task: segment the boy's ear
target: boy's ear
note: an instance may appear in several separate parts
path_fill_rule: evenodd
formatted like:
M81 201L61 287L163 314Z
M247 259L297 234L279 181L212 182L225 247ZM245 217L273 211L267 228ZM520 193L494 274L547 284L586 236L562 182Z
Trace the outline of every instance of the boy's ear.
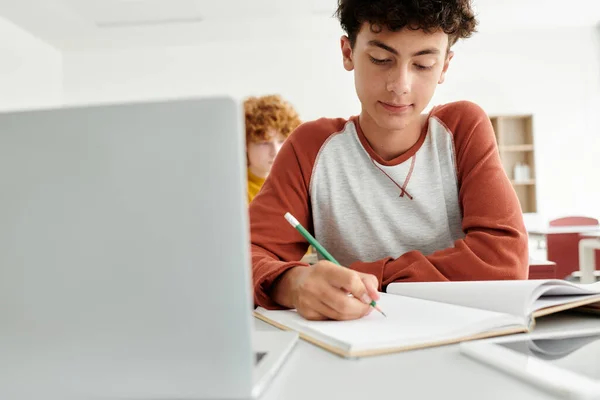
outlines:
M448 51L448 53L445 60L443 69L439 79L438 84L442 84L445 80L445 76L447 71L449 67L450 62L453 57L454 53L452 51Z
M353 56L353 51L350 42L349 38L346 36L342 36L340 40L342 53L343 57L343 63L344 67L347 71L351 71L354 69Z

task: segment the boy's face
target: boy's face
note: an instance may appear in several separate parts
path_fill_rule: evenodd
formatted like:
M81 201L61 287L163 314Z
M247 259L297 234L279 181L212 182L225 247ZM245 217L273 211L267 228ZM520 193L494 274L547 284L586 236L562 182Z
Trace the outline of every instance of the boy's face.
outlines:
M248 166L251 172L255 175L262 178L266 177L269 173L276 156L286 138L274 129L271 129L267 132L266 139L256 142L249 142L247 146Z
M381 129L392 131L398 131L419 120L419 116L430 101L438 84L443 83L452 54L448 49L448 35L440 30L434 33L426 33L421 30L404 29L395 33L385 28L378 33L372 31L369 23L364 23L358 35L353 49L345 35L341 41L345 70L354 71L356 91L362 106L361 117L369 120Z

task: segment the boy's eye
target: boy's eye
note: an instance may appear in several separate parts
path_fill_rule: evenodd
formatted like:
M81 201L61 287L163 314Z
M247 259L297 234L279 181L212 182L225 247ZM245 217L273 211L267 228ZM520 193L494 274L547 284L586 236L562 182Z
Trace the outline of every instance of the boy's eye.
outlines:
M433 66L426 66L418 64L415 64L415 67L419 70L429 70L433 68Z
M378 59L371 56L369 56L370 59L372 63L377 64L375 65L380 65L385 64L391 61L390 59Z

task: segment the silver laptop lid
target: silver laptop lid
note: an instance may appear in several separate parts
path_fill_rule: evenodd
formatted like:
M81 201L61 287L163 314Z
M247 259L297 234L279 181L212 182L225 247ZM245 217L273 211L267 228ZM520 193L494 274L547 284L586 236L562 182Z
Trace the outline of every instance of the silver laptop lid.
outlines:
M37 390L47 398L219 398L246 397L251 392L253 357L251 349L252 298L250 291L243 124L241 107L231 99L218 98L19 112L0 115L0 354L0 398L30 398Z

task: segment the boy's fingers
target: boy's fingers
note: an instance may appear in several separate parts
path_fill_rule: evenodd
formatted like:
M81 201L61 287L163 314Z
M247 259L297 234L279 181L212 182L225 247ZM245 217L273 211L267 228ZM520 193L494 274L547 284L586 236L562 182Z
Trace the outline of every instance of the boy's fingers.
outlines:
M320 312L325 312L333 318L337 320L347 320L360 318L367 313L369 306L365 304L361 301L348 294L345 290L329 285L320 293L319 298L324 305L332 311L325 310Z
M359 273L364 284L366 288L368 294L373 300L377 301L380 297L378 289L379 284L378 280L374 275L370 274L363 273Z
M358 273L349 269L337 267L337 268L328 270L327 281L333 286L348 292L357 299L361 300L363 303L368 304L373 300L368 293L365 284Z

